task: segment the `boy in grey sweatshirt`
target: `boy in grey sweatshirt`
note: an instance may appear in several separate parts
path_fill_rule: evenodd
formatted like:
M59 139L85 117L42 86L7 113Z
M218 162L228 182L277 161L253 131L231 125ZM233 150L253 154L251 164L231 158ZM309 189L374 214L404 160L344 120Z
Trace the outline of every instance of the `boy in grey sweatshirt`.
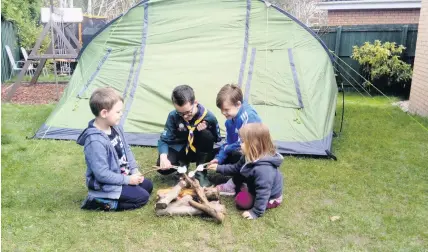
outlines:
M122 128L119 124L122 113L123 105L123 99L113 88L100 88L95 90L90 99L90 106L95 118L88 123L88 128L83 131L77 140L78 144L84 146L85 161L87 165L86 178L86 184L88 188L88 196L82 204L82 209L121 210L135 209L141 207L147 203L153 188L152 182L148 179L143 177L139 171L133 154L127 142Z

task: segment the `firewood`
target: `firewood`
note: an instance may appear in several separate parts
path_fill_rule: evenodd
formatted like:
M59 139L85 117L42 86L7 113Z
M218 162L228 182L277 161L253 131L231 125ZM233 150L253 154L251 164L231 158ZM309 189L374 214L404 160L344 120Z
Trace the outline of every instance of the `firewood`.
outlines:
M189 188L183 188L180 192L177 198L183 197L187 195L193 196L197 196L194 190L195 189ZM157 192L156 198L157 196L157 201L166 196L172 189L172 186L171 188L161 189L160 188ZM219 200L217 199L212 199L215 200Z
M160 198L155 207L157 209L166 209L169 203L177 198L181 190L186 187L187 183L183 180L179 180L181 181L169 191L165 196L165 197Z
M182 216L184 215L188 215L192 216L194 215L198 215L202 213L203 212L189 205L189 201L192 200L192 196L188 195L187 195L182 198L170 203L166 208L162 209L156 209L156 213L158 216L171 215L169 216L176 215Z
M202 204L197 202L193 200L190 200L189 203L191 206L202 211L211 216L215 218L215 219L218 223L222 223L224 221L225 215L225 210L226 212L224 205L218 204L220 203L214 204L215 203Z
M213 201L218 201L220 200L220 196L218 190L214 187L205 187L204 190L205 195L210 202ZM185 195L198 196L193 188L183 188L180 192L177 197L184 197ZM157 197L157 201L167 196L166 195L174 188L168 188L164 189L158 189L156 197Z
M188 195L187 195L182 198L168 204L167 208L163 209L156 209L156 212L157 216L189 216L200 215L206 212L189 205L190 200L191 202L192 200L192 196ZM217 201L212 201L214 202L210 202L211 206L218 211L225 211L225 206L221 204Z
M220 195L218 189L214 187L205 187L204 189L204 193L209 202L213 201L217 201L220 200Z
M213 217L218 221L216 222L222 223L225 217L225 211L218 211L211 205L210 204L206 196L205 195L204 190L200 185L198 180L189 178L186 174L182 174L187 182L195 189L196 193L198 196L201 203L191 200L189 202L190 205L198 209L203 211Z

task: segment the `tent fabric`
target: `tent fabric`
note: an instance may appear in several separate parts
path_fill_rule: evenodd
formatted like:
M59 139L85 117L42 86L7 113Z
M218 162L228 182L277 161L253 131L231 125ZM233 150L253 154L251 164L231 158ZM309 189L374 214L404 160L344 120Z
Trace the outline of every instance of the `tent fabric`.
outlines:
M325 46L312 31L286 12L264 1L248 0L173 0L142 1L103 28L81 52L76 69L61 99L52 113L36 134L35 138L60 139L75 139L93 117L89 108L89 97L96 88L109 86L114 88L125 97L124 114L121 121L131 144L155 146L169 113L173 108L170 98L173 87L182 84L188 84L194 88L197 100L216 115L224 135L224 118L215 105L215 96L221 87L228 83L236 83L243 89L245 100L254 107L262 119L269 127L280 153L326 155L331 150L332 136L337 90L331 56Z

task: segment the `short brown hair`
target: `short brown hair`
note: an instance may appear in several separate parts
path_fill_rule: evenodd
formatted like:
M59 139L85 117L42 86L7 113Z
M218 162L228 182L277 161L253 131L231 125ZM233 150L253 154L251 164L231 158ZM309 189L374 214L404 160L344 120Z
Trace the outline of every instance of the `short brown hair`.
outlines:
M124 101L122 97L120 96L116 90L110 87L106 87L102 88L99 88L94 91L91 96L89 102L92 113L96 116L99 116L99 113L104 109L109 110L107 111L111 110L114 105L119 101Z
M261 123L250 123L243 126L239 131L241 141L245 144L246 150L245 157L247 162L253 162L263 157L268 156L272 156L276 154L276 149L273 143L270 133L269 128L265 124Z
M233 84L227 84L221 88L217 95L216 102L217 107L221 109L221 108L226 100L230 101L234 106L238 105L238 101L239 102L243 103L243 96L242 91L237 85Z

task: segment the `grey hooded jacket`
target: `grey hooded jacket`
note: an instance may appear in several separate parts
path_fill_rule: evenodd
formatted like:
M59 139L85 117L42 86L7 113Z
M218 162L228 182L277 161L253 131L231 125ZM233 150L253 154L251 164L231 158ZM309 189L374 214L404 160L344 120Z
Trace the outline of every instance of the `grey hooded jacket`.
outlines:
M102 131L93 126L94 120L91 120L88 124L88 128L85 129L77 139L77 143L84 147L85 160L87 165L86 178L86 184L88 188L88 196L91 198L102 198L117 199L120 197L122 189L122 185L128 185L131 177L121 174L119 163L119 159L117 154L107 135ZM130 174L138 173L138 167L132 152L124 136L122 127L118 126L114 126L114 128L119 135L125 147L125 154L129 163Z
M283 187L283 177L281 173L278 169L283 161L283 157L277 153L276 155L264 157L249 163L245 163L245 157L242 157L237 163L228 165L217 165L217 172L226 175L235 176L233 175L240 174L245 177L249 192L256 197L255 198L253 208L249 211L253 218L261 217L265 211L269 200L278 198L282 195Z

